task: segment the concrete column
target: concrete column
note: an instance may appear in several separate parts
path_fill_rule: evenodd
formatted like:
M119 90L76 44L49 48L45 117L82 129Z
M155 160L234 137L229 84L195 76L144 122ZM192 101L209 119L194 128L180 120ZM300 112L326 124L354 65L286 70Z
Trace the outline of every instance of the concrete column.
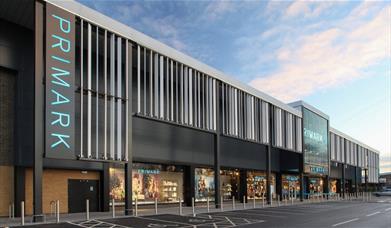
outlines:
M221 105L220 96L220 86L218 81L217 80L216 90L216 94L215 94L217 102L216 105L216 131L214 143L214 174L215 196L215 206L216 208L220 208L221 204L220 173L220 138L222 130L221 128L222 126L220 122L221 122L221 113L220 109Z
M31 3L34 4L35 40L34 38L35 62L34 104L34 145L33 149L34 153L33 162L33 218L34 222L39 222L43 221L42 200L42 181L43 167L44 139L44 122L45 124L44 109L45 100L44 93L44 86L43 84L45 72L44 65L44 27L45 23L44 18L44 6L42 2L36 1Z

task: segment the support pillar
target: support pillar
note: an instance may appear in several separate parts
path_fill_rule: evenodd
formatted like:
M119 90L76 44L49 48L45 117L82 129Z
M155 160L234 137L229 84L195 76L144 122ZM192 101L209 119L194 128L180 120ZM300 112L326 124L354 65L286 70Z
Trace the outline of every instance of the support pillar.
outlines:
M184 167L184 200L183 198L185 205L189 207L192 206L192 200L193 196L195 199L195 167L193 166L188 166Z
M342 198L345 198L345 191L346 191L345 187L346 183L345 178L346 174L345 176L345 164L342 164L342 175L341 184L341 188Z
M277 173L276 176L276 194L280 196L280 199L282 199L282 177L281 173Z
M303 173L300 173L300 201L303 202L304 198L304 177Z
M14 197L15 215L16 217L20 217L21 215L21 202L24 201L25 201L25 167L15 166L14 171Z
M267 181L266 183L267 187L266 196L267 204L270 204L272 200L271 187L271 155L272 147L274 139L273 134L274 124L273 117L274 111L273 106L270 106L269 111L269 134L270 138L269 139L269 143L267 147L266 164L266 177Z
M221 205L221 199L220 178L220 136L222 131L220 122L221 118L221 113L220 106L221 108L220 91L220 87L219 82L216 87L216 93L215 95L218 102L216 106L216 114L217 112L216 121L216 131L214 143L214 178L215 196L214 194L215 200L215 207L220 209Z
M133 214L132 195L132 163L131 161L127 161L129 162L125 163L125 215L131 215Z
M127 161L124 168L125 186L125 206L124 211L125 209L124 215L133 215L133 207L132 200L133 202L132 189L132 177L133 155L133 132L132 128L133 112L132 108L133 106L131 89L133 88L132 85L133 74L132 59L133 53L132 55L133 46L130 42L126 45L128 50L126 50L127 56L127 62L128 76L129 78L127 88L128 98L126 107L127 107L126 113L127 113L127 137L128 144L127 145L127 150L128 156Z
M100 211L105 212L110 211L110 206L109 208L110 200L109 194L110 190L110 179L109 168L110 164L108 163L103 163L103 172L102 170L100 177L101 189L102 195L101 193L100 207Z
M44 141L44 122L45 124L44 107L45 100L44 93L44 84L43 86L44 78L44 39L44 7L43 2L33 1L34 7L34 23L35 29L34 48L35 58L34 69L35 73L34 94L34 115L33 120L34 126L33 130L34 135L33 158L33 222L39 222L43 221L42 198L42 183L43 165Z
M247 190L247 171L245 170L240 170L240 175L239 173L240 179L240 183L239 190L240 190L238 198L236 195L235 197L240 199L240 202L243 203L243 197L245 197L247 203L248 199Z

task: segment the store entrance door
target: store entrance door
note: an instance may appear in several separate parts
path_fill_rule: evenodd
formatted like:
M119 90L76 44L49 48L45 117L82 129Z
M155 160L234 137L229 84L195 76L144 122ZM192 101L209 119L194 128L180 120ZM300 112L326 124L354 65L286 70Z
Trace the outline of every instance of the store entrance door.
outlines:
M98 208L99 196L99 181L95 180L69 179L68 182L68 209L69 213L86 212L86 199L89 199L89 208L90 212L98 211L99 207Z

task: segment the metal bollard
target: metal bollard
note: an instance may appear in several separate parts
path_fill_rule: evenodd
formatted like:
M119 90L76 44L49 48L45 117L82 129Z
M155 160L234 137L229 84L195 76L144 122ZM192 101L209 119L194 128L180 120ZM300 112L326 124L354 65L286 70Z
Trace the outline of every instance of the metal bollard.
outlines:
M9 219L13 218L12 217L12 210L11 212L12 208L11 204L9 204Z
M86 220L90 220L89 211L89 199L86 199Z
M12 209L12 218L15 218L15 208L14 201L11 205Z
M179 215L182 215L182 201L180 197L179 200Z
M235 196L233 196L232 199L232 209L235 210L236 209L235 204Z
M280 195L277 195L278 207L280 207Z
M254 196L253 199L253 208L256 208L256 201Z
M195 211L195 204L194 197L192 197L192 213L194 218L196 216Z
M270 205L272 208L273 202L273 195L271 195L270 201Z
M137 218L138 214L138 197L136 197L135 200L135 215Z
M262 208L264 208L264 203L265 199L263 194L262 199Z
M207 199L207 212L209 213L210 212L210 208L209 197Z
M115 211L115 200L113 197L112 202L112 216L114 219L116 214Z
M294 203L294 200L292 196L291 198L291 205L295 204Z
M22 201L21 204L21 225L24 226L25 222L25 217L24 219L25 213L24 201Z
M59 223L60 221L60 204L59 200L56 200L56 222Z
M155 199L155 213L157 216L158 212L158 201L156 197Z
M221 198L221 210L223 213L224 209L224 201L222 196Z
M244 194L243 199L243 209L246 209L246 197Z

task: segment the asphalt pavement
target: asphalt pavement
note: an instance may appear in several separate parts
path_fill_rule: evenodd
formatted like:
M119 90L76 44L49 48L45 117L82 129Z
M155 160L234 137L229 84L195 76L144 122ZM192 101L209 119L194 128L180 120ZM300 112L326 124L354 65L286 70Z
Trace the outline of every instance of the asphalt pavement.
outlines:
M49 228L58 228L62 227L67 228L89 227L136 228L154 227L181 228L198 228L241 227L298 227L302 228L307 227L356 227L391 228L391 197L375 199L369 202L364 202L359 200L347 201L329 201L313 203L290 205L284 205L272 207L236 210L198 214L194 217L193 215L185 215L165 214L134 217L126 217L86 220L68 222L64 222L59 224L44 224L24 226L34 228L38 227Z

